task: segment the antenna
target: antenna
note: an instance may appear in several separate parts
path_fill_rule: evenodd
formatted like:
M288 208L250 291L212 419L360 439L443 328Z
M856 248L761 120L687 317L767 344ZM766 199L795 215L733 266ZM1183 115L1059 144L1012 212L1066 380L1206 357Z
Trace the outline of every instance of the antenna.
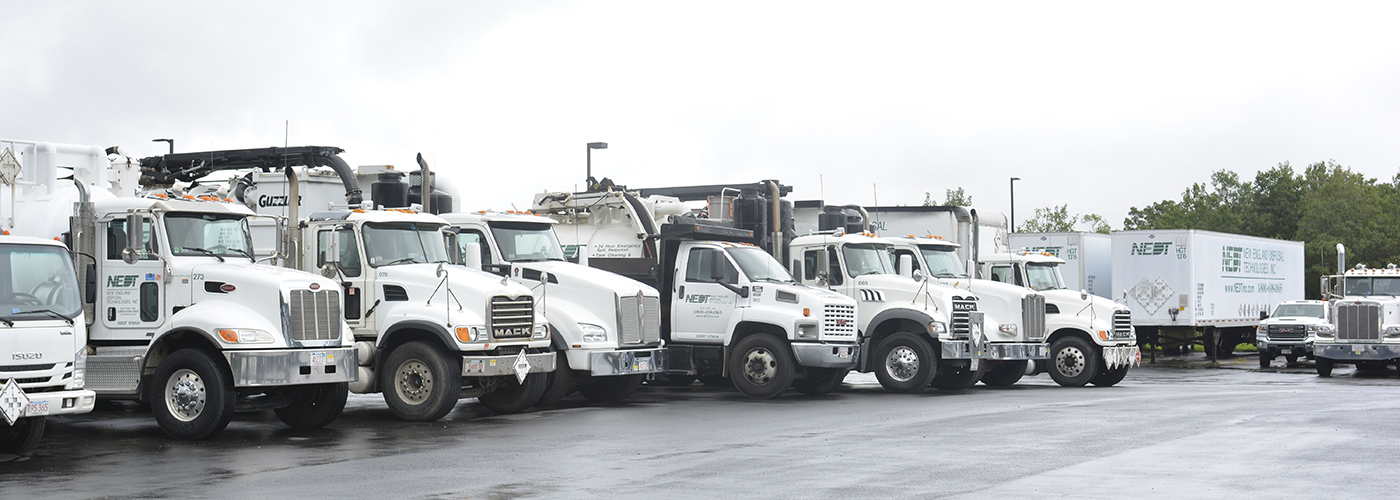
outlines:
M872 190L874 201L874 206L879 208L878 198L878 194L877 185L874 183L872 183ZM875 229L874 233L878 234L878 225L872 225ZM877 209L876 214L877 219L879 214Z

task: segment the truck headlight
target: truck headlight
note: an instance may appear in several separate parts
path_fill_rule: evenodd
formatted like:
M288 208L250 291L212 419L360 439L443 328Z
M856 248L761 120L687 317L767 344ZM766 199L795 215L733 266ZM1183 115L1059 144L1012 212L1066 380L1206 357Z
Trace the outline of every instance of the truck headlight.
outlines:
M583 334L582 341L587 343L596 342L607 342L607 332L603 327L596 325L584 323L577 323Z
M943 334L947 332L947 329L945 324L941 322L934 321L929 323L929 327L931 332L935 334Z
M532 340L549 339L549 329L547 324L535 324L532 335Z
M456 329L456 335L459 341L464 343L475 342L484 342L489 341L489 336L484 326L458 326Z
M1321 325L1317 325L1315 332L1318 337L1330 338L1334 336L1335 331L1335 327L1330 324L1323 324Z
M229 343L246 344L264 344L273 343L274 339L272 335L266 331L251 329L219 329L218 333L222 340Z
M1018 325L1014 324L1003 324L999 326L999 330L1003 333L1014 335L1018 333Z
M816 323L800 323L796 325L796 339L806 339L815 340L819 338L820 329Z
M87 348L85 347L76 352L74 363L74 369L72 379L69 385L71 389L83 389L85 385L85 373L87 353Z
M1395 338L1400 337L1400 326L1389 326L1384 329L1383 335L1387 338Z

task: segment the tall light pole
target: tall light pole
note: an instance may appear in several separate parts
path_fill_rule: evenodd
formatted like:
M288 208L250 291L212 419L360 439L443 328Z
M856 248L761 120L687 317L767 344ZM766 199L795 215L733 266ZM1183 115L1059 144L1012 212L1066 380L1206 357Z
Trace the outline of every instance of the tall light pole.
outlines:
M1010 177L1010 197L1011 201L1010 206L1011 206L1010 215L1010 232L1015 233L1014 216L1014 182L1021 179L1017 177Z
M591 151L595 149L607 149L608 144L604 142L592 142L587 144L586 154L587 162L586 178L585 182L586 190L592 190L593 178L591 174Z

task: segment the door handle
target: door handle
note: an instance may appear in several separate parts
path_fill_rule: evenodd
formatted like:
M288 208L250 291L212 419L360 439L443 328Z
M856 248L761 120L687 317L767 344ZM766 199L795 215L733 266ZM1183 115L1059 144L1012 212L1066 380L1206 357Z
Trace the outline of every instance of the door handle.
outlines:
M683 299L685 296L684 285L680 285L678 291L678 298L679 298Z

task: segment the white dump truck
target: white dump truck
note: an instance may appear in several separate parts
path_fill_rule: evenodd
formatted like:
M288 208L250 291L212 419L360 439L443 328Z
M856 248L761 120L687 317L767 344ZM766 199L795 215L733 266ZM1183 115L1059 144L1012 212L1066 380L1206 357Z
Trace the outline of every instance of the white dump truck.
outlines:
M448 242L449 253L455 262L472 267L486 269L531 287L538 302L549 305L544 308L556 352L561 354L539 405L553 405L575 389L594 402L615 402L633 394L649 374L664 372L665 352L661 339L661 299L656 289L630 278L568 261L553 230L555 220L525 212L480 211L468 213L442 213L450 224Z
M1338 244L1339 267L1345 269L1337 274L1321 277L1321 290L1330 307L1331 328L1319 328L1313 343L1316 371L1321 376L1330 376L1335 364L1353 364L1359 369L1382 369L1389 363L1400 363L1400 270L1392 263L1383 268L1368 268L1360 264L1347 270L1344 265L1344 248Z
M5 425L0 427L0 452L21 453L34 449L44 432L47 417L87 413L95 407L95 392L85 388L87 352L86 326L83 313L83 304L73 262L66 248L59 242L30 237L0 236L0 352L10 353L0 361L0 408ZM16 179L3 174L8 150L0 150L0 180L11 183Z
M334 420L345 406L348 384L356 380L356 356L349 330L339 315L340 295L335 282L313 274L255 264L249 228L252 211L223 197L187 195L177 188L141 192L138 165L114 149L25 141L0 141L14 150L23 168L5 225L12 234L68 240L87 293L84 317L89 318L85 385L99 397L148 401L158 425L172 438L204 439L224 429L235 410L274 410L283 423L300 428L322 427ZM62 180L61 169L71 172L72 180Z
M1058 232L1054 233L1011 233L1007 235L1008 249L1035 254L1042 253L1061 259L1063 263L1058 266L1066 289L1077 291L1082 290L1094 295L1109 299L1115 299L1112 287L1112 238L1110 234L1089 232Z
M1301 357L1313 358L1313 343L1320 334L1333 334L1335 330L1331 323L1330 309L1327 301L1311 300L1298 300L1280 303L1268 318L1261 321L1257 328L1256 339L1259 355L1259 362L1261 369L1269 367L1273 359L1283 356L1289 364L1296 363Z
M791 386L811 395L832 391L855 365L858 354L856 301L842 295L797 283L780 262L753 242L763 241L754 231L685 216L691 212L677 197L644 197L621 188L583 193L551 192L536 195L531 211L558 221L555 229L563 246L576 252L578 262L633 278L660 290L661 336L666 342L666 375L671 381L690 382L699 377L727 377L741 393L753 398L773 398Z
M309 146L171 154L141 160L147 175L175 180L199 180L219 171L239 171L231 190L239 202L258 207L260 214L297 221L284 232L281 227L255 223L255 240L263 251L278 252L270 257L288 266L328 276L343 298L333 308L337 318L348 322L359 357L358 381L349 387L355 393L381 393L394 416L407 421L435 421L453 410L460 398L473 398L497 413L519 412L535 404L544 392L547 374L555 369L555 353L551 351L548 325L528 288L495 275L451 263L444 241L447 222L438 216L409 209L377 209L362 199L357 179L339 156L340 148ZM299 166L316 167L301 173Z
M1206 231L1182 229L1118 231L1113 233L1113 287L1131 310L1132 324L1142 342L1167 348L1202 342L1210 356L1229 355L1237 343L1253 341L1261 316L1283 302L1303 299L1303 243Z

